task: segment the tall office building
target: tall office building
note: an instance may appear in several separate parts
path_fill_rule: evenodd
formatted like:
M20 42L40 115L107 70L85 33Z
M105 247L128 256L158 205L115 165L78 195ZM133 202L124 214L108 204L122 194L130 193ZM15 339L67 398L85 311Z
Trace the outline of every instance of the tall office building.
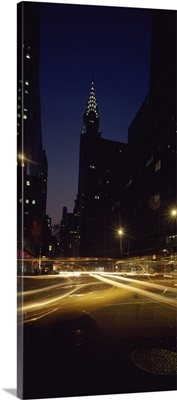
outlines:
M74 212L79 218L80 256L91 256L96 257L109 255L108 245L108 239L110 232L110 217L111 211L117 200L120 187L120 183L122 178L122 164L124 153L126 149L126 144L113 141L101 138L101 134L99 131L99 116L98 107L93 79L92 79L90 91L87 102L85 112L83 116L83 123L80 138L79 180L78 185L78 193Z
M154 10L152 21L152 39L151 54L150 81L149 92L131 124L129 128L128 140L129 158L129 168L120 201L120 212L123 224L126 230L127 236L122 237L124 249L128 247L131 254L154 254L158 253L171 254L176 251L177 244L176 225L176 212L177 208L176 189L176 72L176 11L158 10Z
M42 144L41 121L40 99L39 76L40 48L40 12L38 3L22 2L17 5L17 102L17 235L19 255L25 255L28 251L37 255L44 242L44 229L46 209L47 183L47 170L48 172L47 158Z

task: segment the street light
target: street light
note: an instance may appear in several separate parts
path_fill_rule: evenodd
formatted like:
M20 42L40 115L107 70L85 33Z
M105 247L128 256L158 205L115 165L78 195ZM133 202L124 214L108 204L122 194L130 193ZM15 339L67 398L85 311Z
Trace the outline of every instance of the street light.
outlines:
M119 228L117 232L119 236L120 244L120 253L122 257L122 238L123 232L122 228Z
M177 220L177 209L174 205L172 209L172 206L169 210L169 217L170 229L169 236L167 236L167 240L169 244L171 255L172 258L173 251L173 247L175 250L177 243L176 239L177 240L176 230L177 224L176 226Z
M31 164L40 165L38 163L28 158L23 154L17 154L17 157L20 161L21 159L22 166L24 166L24 163L25 161L31 163Z
M173 216L177 216L177 209L173 209L171 212L172 217Z
M49 257L50 257L52 250L52 245L49 245L48 249L49 251Z

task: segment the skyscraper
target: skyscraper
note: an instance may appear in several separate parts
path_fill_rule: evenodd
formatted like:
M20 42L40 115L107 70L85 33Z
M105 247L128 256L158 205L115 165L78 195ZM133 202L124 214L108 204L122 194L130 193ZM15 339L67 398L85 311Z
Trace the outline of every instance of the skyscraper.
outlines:
M17 230L18 250L25 254L24 251L31 252L37 254L44 242L43 231L44 216L46 212L47 180L47 169L48 171L47 158L42 143L41 120L39 77L40 45L40 22L39 3L23 2L18 4L17 9L17 18L18 22L17 27L17 120Z
M150 82L149 91L142 105L133 120L129 128L128 138L129 160L129 168L127 171L127 176L121 196L120 209L120 213L122 217L122 221L130 238L129 243L129 249L131 254L169 254L176 251L177 242L176 227L176 215L175 211L177 206L176 189L176 98L176 11L169 10L154 10L152 22L151 56L150 75Z
M111 210L118 198L119 186L122 175L121 167L124 153L126 149L126 144L113 141L101 138L101 132L99 132L99 117L98 106L95 92L94 81L92 78L91 86L83 118L83 123L80 138L79 182L78 183L78 194L76 202L75 213L79 214L80 256L104 256L109 254L107 243L108 234L110 227L109 222Z

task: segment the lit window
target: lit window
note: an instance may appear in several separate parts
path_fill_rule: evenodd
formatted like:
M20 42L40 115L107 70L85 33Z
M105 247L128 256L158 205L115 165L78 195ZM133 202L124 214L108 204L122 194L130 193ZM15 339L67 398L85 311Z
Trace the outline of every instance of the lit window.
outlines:
M26 185L29 186L30 186L30 181L26 181Z
M99 199L99 195L95 195L95 199L98 200Z
M155 172L156 172L161 169L161 160L160 160L156 163L155 168Z
M25 90L25 94L28 94L29 93L28 90Z
M166 243L169 244L173 244L177 242L177 235L170 235L172 236L167 236L166 239Z
M29 83L28 81L27 81L25 81L25 85L27 85L28 87Z
M24 114L23 117L23 119L27 119L27 115Z
M17 116L19 119L21 116L21 114L18 113Z
M20 109L22 107L19 105L17 105L17 108Z
M159 202L160 200L160 193L159 192L155 194L154 197L154 202Z
M30 54L26 54L26 58L29 59L30 59Z
M146 167L148 167L153 161L153 156L151 156L146 163Z
M34 200L32 200L32 204L35 204L37 202Z
M26 199L25 202L27 205L29 203L29 199Z

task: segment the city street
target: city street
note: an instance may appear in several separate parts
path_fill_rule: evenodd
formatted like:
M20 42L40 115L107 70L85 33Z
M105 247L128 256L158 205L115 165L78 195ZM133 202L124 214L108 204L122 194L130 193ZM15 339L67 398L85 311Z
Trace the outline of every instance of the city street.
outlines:
M24 2L17 4L17 152L17 225L17 396L21 399L33 399L167 391L174 391L177 387L177 250L176 157L176 11L150 8L116 7L95 7L84 5ZM5 241L10 243L11 223L8 234L4 234ZM4 323L9 343L13 336ZM12 254L10 248L2 251L8 257ZM3 295L4 311L7 302ZM11 186L12 178L4 187ZM5 317L10 320L8 312Z
M25 356L24 363L24 373L26 396L44 397L49 392L53 397L89 394L124 393L146 391L175 390L176 383L177 361L175 350L176 342L176 308L177 282L175 273L159 275L130 273L126 274L100 271L77 271L72 272L62 271L57 275L46 275L18 277L18 285L23 288L23 295L24 303L20 305L22 293L18 293L18 328L23 334Z

